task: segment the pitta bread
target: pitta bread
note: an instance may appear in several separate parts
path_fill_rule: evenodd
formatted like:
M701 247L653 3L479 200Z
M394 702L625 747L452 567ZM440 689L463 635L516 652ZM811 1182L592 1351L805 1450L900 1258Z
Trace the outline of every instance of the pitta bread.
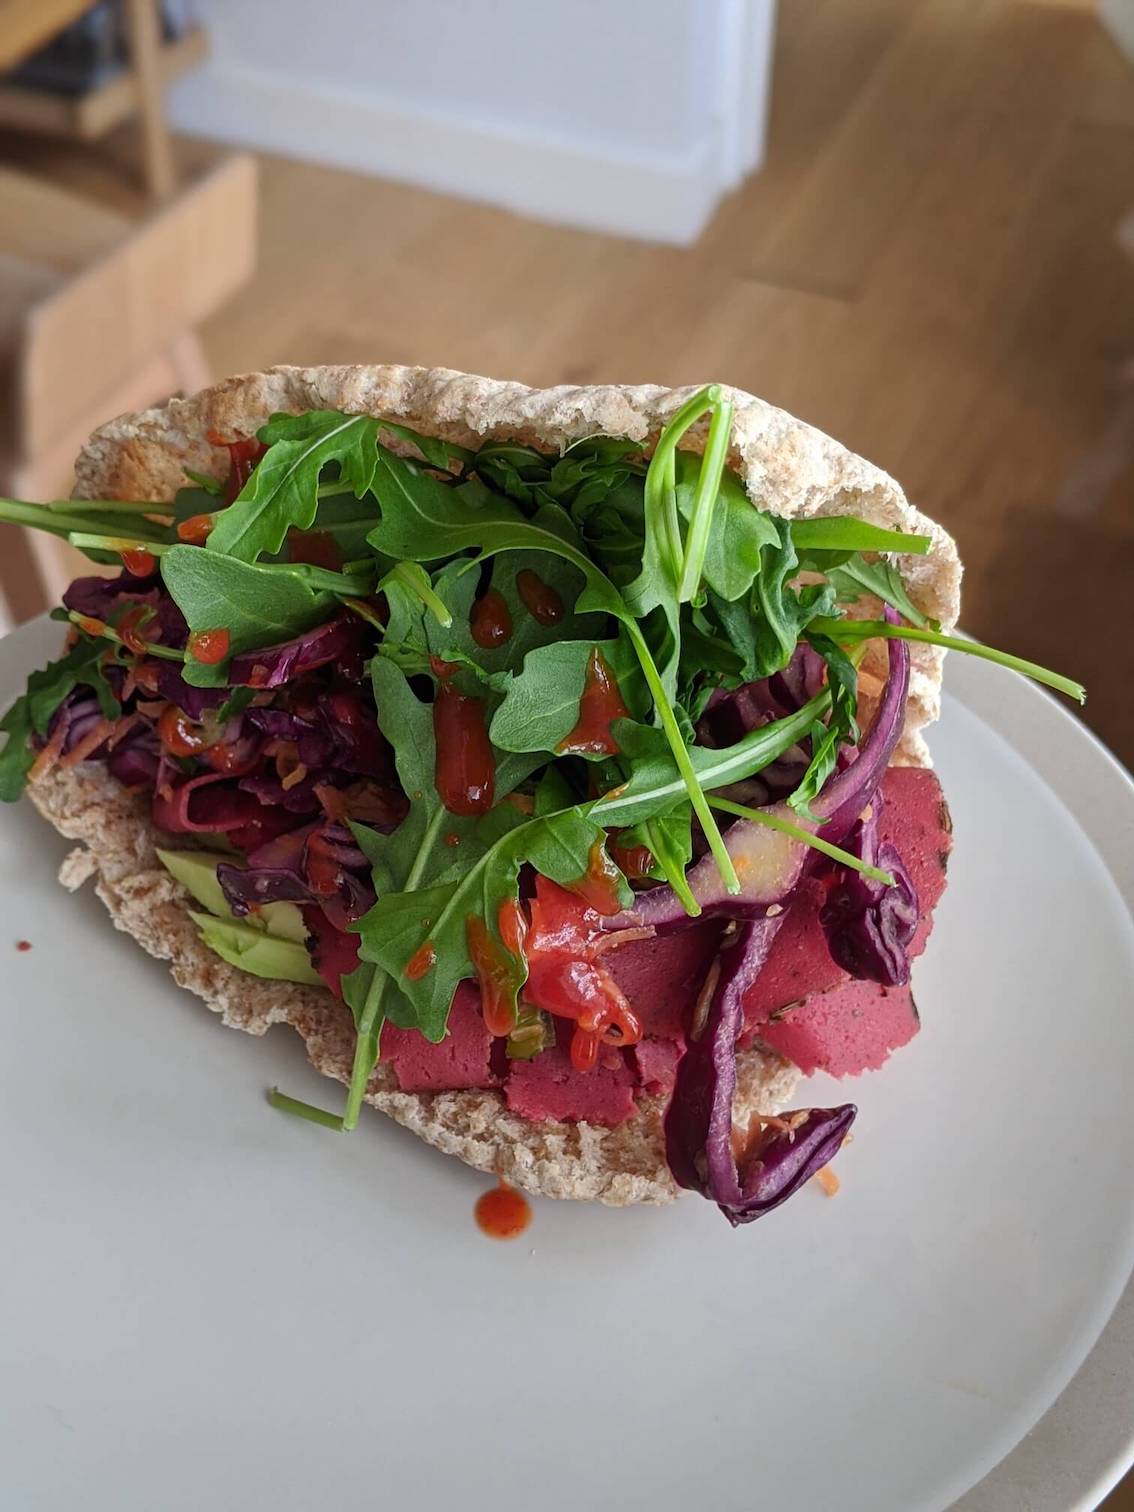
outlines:
M542 390L441 369L345 366L279 369L233 378L193 397L113 421L96 431L78 458L76 497L169 500L183 483L185 466L220 477L227 471L227 453L208 438L251 436L273 412L333 409L384 416L438 437L473 447L488 439L509 439L559 449L584 436L609 435L640 440L648 451L666 422L695 390L642 386L560 387ZM70 888L97 873L97 890L117 924L158 958L169 959L175 980L197 993L230 1026L261 1035L272 1023L287 1022L300 1032L316 1069L345 1083L349 1078L354 1036L348 1012L326 991L254 978L218 959L201 941L188 913L189 897L156 859L157 835L143 801L130 796L96 763L51 773L30 789L33 802L60 832L83 843L62 868L61 879ZM615 1204L669 1201L679 1193L664 1161L661 1099L644 1098L635 1117L613 1129L558 1123L532 1123L511 1115L498 1091L413 1094L399 1092L389 1067L377 1067L366 1100L441 1150L532 1192ZM821 433L745 392L728 390L736 408L730 461L756 504L788 518L845 513L891 528L930 535L934 545L928 557L902 557L898 564L914 601L948 631L957 621L961 568L952 539L910 505L893 479ZM737 1120L781 1109L791 1097L799 1073L780 1057L753 1049L738 1058ZM914 645L910 693L899 762L929 764L921 730L939 711L941 652ZM703 423L682 444L699 452L706 437ZM875 668L885 676L884 651Z

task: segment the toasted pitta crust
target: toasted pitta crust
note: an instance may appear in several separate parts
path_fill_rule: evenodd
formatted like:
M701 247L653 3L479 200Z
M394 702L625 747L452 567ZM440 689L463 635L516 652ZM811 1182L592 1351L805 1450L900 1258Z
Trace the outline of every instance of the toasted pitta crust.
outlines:
M347 366L279 369L234 378L187 399L116 420L96 431L78 458L76 497L169 500L184 481L184 467L222 478L229 458L216 439L250 436L274 413L329 409L380 415L465 446L502 438L559 449L585 436L608 435L640 440L648 451L669 418L695 390L643 386L556 387L545 391L441 369ZM60 880L72 888L97 872L97 890L117 924L158 958L169 959L175 980L197 993L230 1026L261 1035L272 1023L289 1023L302 1035L316 1070L348 1082L354 1038L349 1013L326 991L254 978L220 960L201 941L188 913L189 898L154 855L159 837L141 800L128 796L100 765L89 764L68 772L53 771L31 788L32 801L61 833L84 843L64 864ZM416 1095L399 1092L389 1067L378 1066L366 1100L441 1150L539 1195L623 1203L669 1201L679 1194L664 1160L661 1099L644 1098L635 1117L613 1129L519 1119L495 1090ZM915 603L949 630L957 621L961 568L952 538L909 504L893 479L816 430L740 390L727 390L736 408L730 464L740 474L754 503L788 518L840 513L932 538L931 554L896 559ZM795 1068L776 1055L749 1050L738 1058L737 1122L784 1107L799 1077ZM898 761L929 764L921 729L939 712L941 652L914 645L910 695ZM706 429L703 423L687 434L683 446L702 451ZM885 654L873 647L874 669L885 676Z

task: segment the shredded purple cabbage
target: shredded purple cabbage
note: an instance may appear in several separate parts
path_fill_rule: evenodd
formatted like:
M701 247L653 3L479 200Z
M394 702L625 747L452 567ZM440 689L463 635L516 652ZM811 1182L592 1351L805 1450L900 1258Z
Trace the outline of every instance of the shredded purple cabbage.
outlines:
M209 688L197 688L186 683L176 663L162 660L156 664L157 691L161 697L175 704L192 720L200 722L206 712L223 704L230 697L230 691L227 687Z
M785 1201L836 1154L857 1113L850 1103L834 1109L811 1109L784 1115L791 1129L766 1132L739 1170L733 1143L732 1103L736 1085L736 1042L744 1026L743 998L762 970L784 915L749 922L721 950L714 970L718 972L705 1024L692 1038L678 1068L675 1090L664 1120L667 1162L677 1182L715 1201L733 1226L754 1221Z
M234 656L230 666L229 679L231 684L267 689L276 688L313 669L333 661L341 664L353 658L361 660L365 638L365 628L357 618L342 616L289 641Z
M243 916L253 907L281 901L319 904L335 927L344 929L375 902L368 861L345 825L323 824L317 821L279 835L250 852L243 867L225 861L217 866L217 877L227 902L237 916ZM313 888L309 872L309 849L316 837L325 862L335 872L335 892Z
M918 892L895 845L879 841L879 823L884 801L879 790L864 816L853 827L844 846L864 862L890 873L895 882L892 887L847 868L840 869L839 879L827 896L820 918L832 958L854 977L890 986L906 985L910 977L909 947L916 932L919 916Z

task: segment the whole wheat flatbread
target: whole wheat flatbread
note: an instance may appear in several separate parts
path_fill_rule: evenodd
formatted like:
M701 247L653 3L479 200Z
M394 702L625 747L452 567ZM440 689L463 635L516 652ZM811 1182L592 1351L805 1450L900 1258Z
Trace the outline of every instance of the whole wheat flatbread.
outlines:
M534 388L439 369L346 366L278 369L228 380L193 397L111 422L94 433L78 458L76 497L168 501L183 483L185 466L220 477L227 471L227 453L207 438L251 436L273 412L330 409L379 415L462 445L506 438L558 449L582 437L608 435L640 440L648 451L664 424L695 390L621 386ZM83 843L64 865L60 879L71 888L97 873L97 890L117 924L155 956L170 960L174 979L197 993L230 1026L261 1035L272 1023L289 1022L302 1036L315 1069L345 1082L349 1079L354 1037L348 1012L325 990L259 980L221 961L202 943L188 914L189 898L154 855L159 837L141 800L131 797L96 763L49 774L31 788L32 801L60 832ZM517 1118L496 1090L415 1095L399 1092L389 1067L377 1067L366 1100L441 1150L537 1194L623 1203L668 1201L679 1194L664 1160L661 1099L644 1097L634 1117L613 1129ZM915 603L949 630L957 619L961 570L954 543L942 529L910 506L893 479L814 429L742 391L728 390L736 408L730 461L756 504L788 518L847 513L883 526L932 536L931 554L897 561ZM797 1083L796 1069L774 1054L753 1050L738 1057L737 1120L784 1107ZM897 760L929 764L921 730L939 711L941 652L915 645L905 728ZM682 443L699 452L706 434L702 423ZM874 647L875 669L884 675L885 654Z

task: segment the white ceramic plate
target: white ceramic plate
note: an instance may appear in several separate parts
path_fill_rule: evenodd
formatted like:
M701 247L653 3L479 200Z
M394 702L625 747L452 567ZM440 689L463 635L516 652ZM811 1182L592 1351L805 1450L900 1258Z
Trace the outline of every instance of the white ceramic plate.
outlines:
M269 1083L329 1104L338 1092L307 1069L297 1037L280 1028L259 1041L231 1034L110 924L94 896L67 897L52 880L65 846L22 804L0 821L3 1289L0 1293L0 1497L7 1508L119 1511L455 1505L466 1511L789 1507L806 1512L915 1512L946 1507L1009 1453L1073 1377L1118 1299L1134 1257L1132 880L1115 876L1134 820L1134 788L1081 727L1017 678L954 656L947 709L933 744L957 828L950 886L916 980L924 1032L883 1071L852 1086L861 1113L835 1201L811 1187L763 1223L734 1233L707 1202L625 1211L542 1202L523 1241L500 1245L481 1237L471 1214L485 1180L372 1114L350 1139L277 1115L263 1100ZM0 646L0 704L54 643L57 627L37 624ZM845 1089L817 1078L804 1101L844 1100ZM1098 1465L1081 1467L1066 1505L1099 1479Z

